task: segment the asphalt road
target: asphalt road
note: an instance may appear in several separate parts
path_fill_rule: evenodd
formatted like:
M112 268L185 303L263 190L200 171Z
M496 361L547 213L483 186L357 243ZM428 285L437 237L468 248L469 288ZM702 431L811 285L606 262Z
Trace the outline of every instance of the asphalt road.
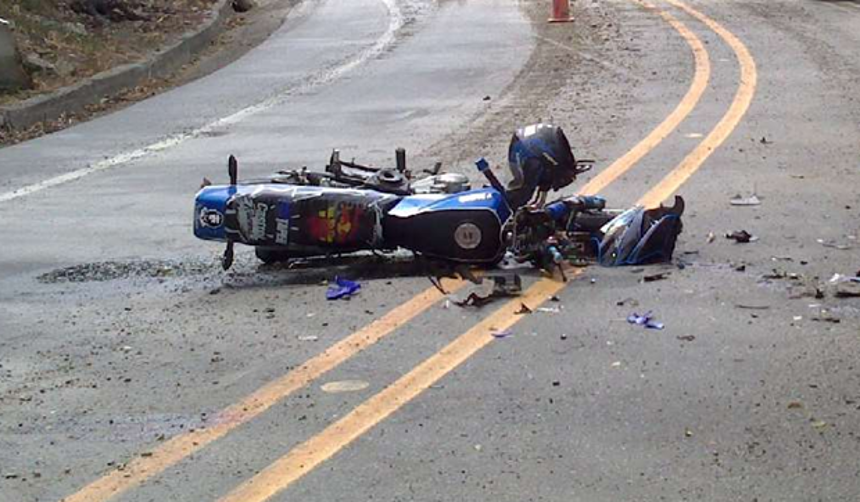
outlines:
M527 500L856 500L858 496L860 298L837 298L831 276L859 273L860 4L842 0L576 2L576 23L548 25L546 2L306 1L270 39L221 71L132 107L52 135L0 150L0 501ZM190 203L202 177L224 179L226 155L235 153L248 177L288 166L322 167L332 147L370 162L390 162L395 146L406 147L415 166L441 159L449 169L466 171L480 155L501 163L513 128L540 119L563 125L580 156L598 159L596 170L568 191L598 189L617 207L683 194L689 203L675 264L642 268L587 268L566 284L529 272L524 297L471 310L450 306L409 261L348 261L308 270L260 267L245 249L230 274L217 269L218 247L192 239ZM322 281L344 272L363 281L362 293L348 302L325 302ZM630 326L627 314L652 310L667 327L660 331ZM722 235L743 228L759 238L748 244L734 244ZM755 207L731 206L729 200L738 193L762 199ZM521 302L544 310L515 316ZM646 283L643 276L666 271L667 279ZM494 338L489 331L509 327L512 337Z

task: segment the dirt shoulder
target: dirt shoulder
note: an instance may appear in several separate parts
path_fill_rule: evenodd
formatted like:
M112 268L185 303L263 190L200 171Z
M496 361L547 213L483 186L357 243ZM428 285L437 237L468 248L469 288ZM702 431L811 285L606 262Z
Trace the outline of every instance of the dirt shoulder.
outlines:
M214 0L66 0L59 2L44 0L11 0L11 6L0 14L12 23L14 36L26 70L33 79L33 88L0 95L0 106L16 105L37 96L45 95L82 82L102 73L126 65L145 61L157 52L178 42L206 22L218 2ZM59 130L138 101L211 72L234 60L268 37L283 21L295 1L270 0L256 2L250 12L234 12L225 20L223 32L190 63L168 77L147 79L118 93L103 96L84 110L64 114L58 119L36 124L24 130L0 127L0 146L12 144Z

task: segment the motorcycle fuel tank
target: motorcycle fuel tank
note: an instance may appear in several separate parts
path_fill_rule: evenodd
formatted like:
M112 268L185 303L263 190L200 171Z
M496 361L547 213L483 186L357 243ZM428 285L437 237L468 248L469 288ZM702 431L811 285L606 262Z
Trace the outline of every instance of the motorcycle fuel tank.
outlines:
M448 195L440 194L407 196L391 209L383 221L383 233L386 243L392 244L435 257L466 262L491 262L497 260L503 253L501 234L503 224L512 214L501 193L491 187Z

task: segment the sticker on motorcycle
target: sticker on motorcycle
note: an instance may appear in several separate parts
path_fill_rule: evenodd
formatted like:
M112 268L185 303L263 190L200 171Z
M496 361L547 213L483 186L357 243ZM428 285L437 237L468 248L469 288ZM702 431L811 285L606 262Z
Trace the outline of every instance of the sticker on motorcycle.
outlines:
M469 250L477 248L481 244L482 238L482 233L480 228L472 222L465 222L457 226L454 233L454 239L459 247L465 250Z
M208 228L218 228L222 226L223 222L223 214L218 210L201 207L199 211L198 220L201 227Z
M307 233L314 241L331 244L342 244L356 242L360 233L362 233L367 208L360 204L341 201L332 203L326 207L318 210L308 219L307 228Z

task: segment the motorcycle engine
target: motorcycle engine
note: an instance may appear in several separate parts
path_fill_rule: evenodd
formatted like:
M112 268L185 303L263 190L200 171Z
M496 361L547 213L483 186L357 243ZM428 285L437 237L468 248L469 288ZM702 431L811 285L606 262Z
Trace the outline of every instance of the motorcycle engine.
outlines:
M468 177L459 173L446 173L426 177L414 182L410 185L414 194L452 194L467 191L471 189Z

